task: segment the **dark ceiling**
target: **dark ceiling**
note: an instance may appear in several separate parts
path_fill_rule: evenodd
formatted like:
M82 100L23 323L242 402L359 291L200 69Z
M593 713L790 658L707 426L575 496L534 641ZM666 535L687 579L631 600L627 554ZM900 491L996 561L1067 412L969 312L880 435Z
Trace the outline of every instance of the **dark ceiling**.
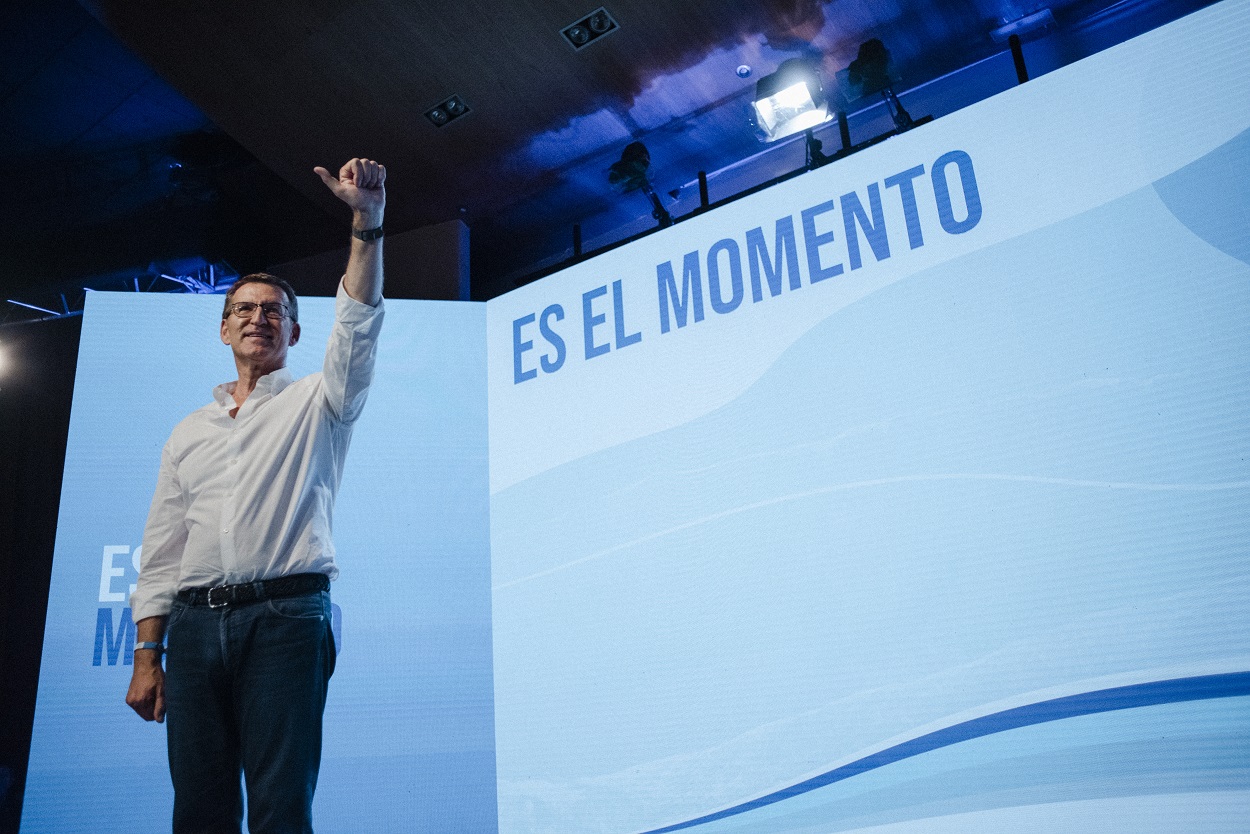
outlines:
M1042 7L1027 0L749 0L745 2L608 0L606 7L620 27L578 51L563 40L560 31L596 9L598 0L415 3L404 0L200 0L8 0L0 14L0 146L10 170L0 221L6 255L0 274L6 298L30 297L79 285L92 276L152 271L177 258L199 257L247 271L339 245L342 216L310 169L360 155L383 160L391 172L387 226L392 233L459 218L471 228L474 298L491 297L571 253L573 224L580 224L589 250L649 225L650 206L640 194L617 195L607 183L607 170L628 142L641 138L651 151L650 176L676 216L697 207L696 172L710 172L716 202L734 178L716 176L764 151L747 123L754 83L791 56L812 57L833 85L862 42L876 36L889 46L898 92L936 116L1016 82L1001 69L1012 65L990 30ZM1205 5L1197 0L1053 0L1052 45L1025 52L1036 65L1057 66ZM967 67L998 67L994 78L946 85L965 91L942 104L919 94ZM792 143L751 174L759 182L803 164L803 145ZM438 129L423 112L453 94L464 97L471 112ZM849 102L861 125L871 121L870 102Z

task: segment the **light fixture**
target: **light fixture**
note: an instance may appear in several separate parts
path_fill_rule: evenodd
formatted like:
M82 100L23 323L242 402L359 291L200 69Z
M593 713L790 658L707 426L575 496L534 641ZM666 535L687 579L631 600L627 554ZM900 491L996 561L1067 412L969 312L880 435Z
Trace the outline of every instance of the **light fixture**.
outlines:
M757 84L754 103L755 121L761 141L771 142L814 127L830 120L827 100L816 68L809 61L799 58L794 58L783 62L776 72L761 79Z
M1015 35L1022 39L1039 36L1051 30L1055 27L1056 22L1052 12L1048 7L1016 19L1005 23L990 32L991 38L996 42L1000 43L1007 42L1011 36Z
M586 23L592 32L598 35L605 34L615 28L616 24L608 14L605 9L601 7L597 10L587 19Z
M879 93L886 105L898 131L907 130L915 126L915 122L903 106L893 89L894 80L890 73L891 60L889 51L879 39L874 38L861 44L856 59L849 65L847 78L849 86L861 96Z
M635 141L625 147L619 160L611 165L608 174L608 179L611 186L620 193L628 193L641 190L650 200L652 207L652 216L658 223L661 228L671 226L673 221L647 176L650 163L649 151L643 143Z
M575 50L579 50L591 44L601 37L617 30L619 26L612 16L603 6L586 15L576 22L561 30L561 34L565 39Z
M437 127L441 127L471 111L462 97L458 95L452 95L439 104L425 111L425 117Z
M1057 25L1050 8L1043 8L1032 13L1004 23L990 32L991 38L997 43L1005 42L1009 45L1016 71L1018 82L1022 84L1028 81L1029 77L1022 45L1024 40L1039 38L1049 33Z

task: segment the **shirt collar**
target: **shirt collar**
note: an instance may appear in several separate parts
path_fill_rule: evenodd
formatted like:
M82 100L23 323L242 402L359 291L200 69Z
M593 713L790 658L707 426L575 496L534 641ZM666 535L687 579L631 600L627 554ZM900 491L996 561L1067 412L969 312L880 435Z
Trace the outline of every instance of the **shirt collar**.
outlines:
M293 382L293 378L289 368L283 367L261 377L257 382L256 386L248 398L247 402L258 404L278 394ZM226 411L232 410L237 406L232 396L238 380L221 384L213 388L213 396L216 402Z

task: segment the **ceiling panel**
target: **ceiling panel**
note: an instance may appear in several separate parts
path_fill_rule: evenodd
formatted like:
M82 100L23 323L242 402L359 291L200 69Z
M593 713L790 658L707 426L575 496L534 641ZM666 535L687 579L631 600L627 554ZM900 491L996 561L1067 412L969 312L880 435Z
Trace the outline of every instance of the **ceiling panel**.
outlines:
M781 147L773 162L746 170L741 162L763 152L748 122L753 85L789 57L806 56L817 62L830 86L869 37L886 42L901 92L1005 50L988 36L991 28L1038 8L1025 0L748 0L612 1L605 4L620 28L576 52L559 35L560 30L597 8L597 0L414 3L409 0L87 0L11 0L0 12L0 149L9 159L55 172L50 184L24 180L0 212L9 257L0 274L9 285L66 278L91 258L47 251L67 240L89 241L110 268L146 259L154 228L169 236L161 252L204 247L246 269L316 251L338 208L310 171L357 154L384 160L391 170L388 228L398 231L459 217L472 227L474 283L494 295L523 273L570 251L573 223L582 224L586 240L610 240L614 230L646 228L651 207L641 194L616 195L605 176L627 142L641 138L652 153L651 179L674 209L689 210L697 171L711 173L714 193L802 166L802 144ZM1198 0L1057 0L1050 4L1060 29L1074 31L1095 17L1129 34L1206 4ZM454 92L464 97L472 112L440 129L422 114ZM947 112L1011 81L972 74L944 106ZM1070 60L1091 46L1077 37L1053 48L1054 60ZM862 124L889 126L879 113Z

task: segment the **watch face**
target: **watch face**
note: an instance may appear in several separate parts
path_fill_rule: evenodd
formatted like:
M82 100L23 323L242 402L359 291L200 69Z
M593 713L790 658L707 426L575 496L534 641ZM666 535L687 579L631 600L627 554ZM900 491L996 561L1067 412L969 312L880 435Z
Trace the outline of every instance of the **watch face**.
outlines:
M379 238L383 236L383 227L379 226L378 228L363 231L357 230L352 231L353 236L365 242L371 241Z

